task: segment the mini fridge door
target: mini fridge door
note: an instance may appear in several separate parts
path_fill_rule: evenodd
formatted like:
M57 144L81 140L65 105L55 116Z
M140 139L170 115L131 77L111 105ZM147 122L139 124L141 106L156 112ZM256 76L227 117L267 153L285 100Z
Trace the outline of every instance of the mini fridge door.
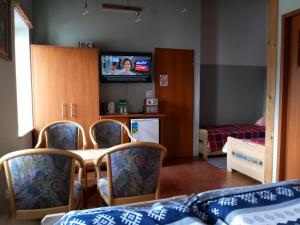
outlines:
M159 118L146 118L144 119L131 119L130 122L130 128L132 136L139 141L143 141L159 143Z

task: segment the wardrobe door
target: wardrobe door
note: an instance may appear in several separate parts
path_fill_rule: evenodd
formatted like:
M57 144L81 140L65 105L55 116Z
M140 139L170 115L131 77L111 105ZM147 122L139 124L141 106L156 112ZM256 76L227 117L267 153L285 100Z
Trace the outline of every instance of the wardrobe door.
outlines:
M37 135L39 130L48 123L54 121L68 118L68 114L66 80L65 61L68 56L68 53L65 48L39 45L31 45L32 78L33 98L33 110L35 133L35 141L37 141Z
M85 131L88 142L88 147L92 149L92 144L89 137L89 128L91 124L95 121L99 119L99 71L98 50L92 48L88 49L78 48L70 48L68 53L69 55L66 67L70 69L67 73L67 92L69 107L69 119L77 122L82 125Z

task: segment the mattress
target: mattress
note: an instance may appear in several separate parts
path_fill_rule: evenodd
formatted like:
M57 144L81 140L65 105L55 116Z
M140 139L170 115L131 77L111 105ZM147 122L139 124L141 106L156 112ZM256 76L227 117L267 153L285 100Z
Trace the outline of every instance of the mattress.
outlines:
M242 139L245 141L257 144L264 145L265 145L265 138L252 138L250 139Z

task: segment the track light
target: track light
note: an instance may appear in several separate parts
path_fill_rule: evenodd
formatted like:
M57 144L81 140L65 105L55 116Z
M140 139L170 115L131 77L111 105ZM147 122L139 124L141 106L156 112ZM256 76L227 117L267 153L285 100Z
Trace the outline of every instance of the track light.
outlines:
M82 9L82 15L84 16L88 15L88 7L87 0L83 0Z
M187 8L187 0L183 0L183 7L180 12L182 13L186 13L188 11Z
M136 23L140 23L142 20L140 14L140 13L138 10L136 13L136 19L133 21Z

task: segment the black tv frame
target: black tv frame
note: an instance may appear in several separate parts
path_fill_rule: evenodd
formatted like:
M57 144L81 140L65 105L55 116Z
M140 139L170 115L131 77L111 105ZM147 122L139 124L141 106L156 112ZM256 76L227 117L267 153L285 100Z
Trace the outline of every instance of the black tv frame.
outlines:
M100 75L100 79L102 83L152 83L152 74L153 60L152 53L150 52L128 52L110 51L100 51L99 56L99 65ZM138 81L127 80L129 81L117 81L119 80L114 81L110 81L104 78L102 74L102 55L123 56L147 56L151 58L150 72L150 76L148 77L146 81L136 80Z

